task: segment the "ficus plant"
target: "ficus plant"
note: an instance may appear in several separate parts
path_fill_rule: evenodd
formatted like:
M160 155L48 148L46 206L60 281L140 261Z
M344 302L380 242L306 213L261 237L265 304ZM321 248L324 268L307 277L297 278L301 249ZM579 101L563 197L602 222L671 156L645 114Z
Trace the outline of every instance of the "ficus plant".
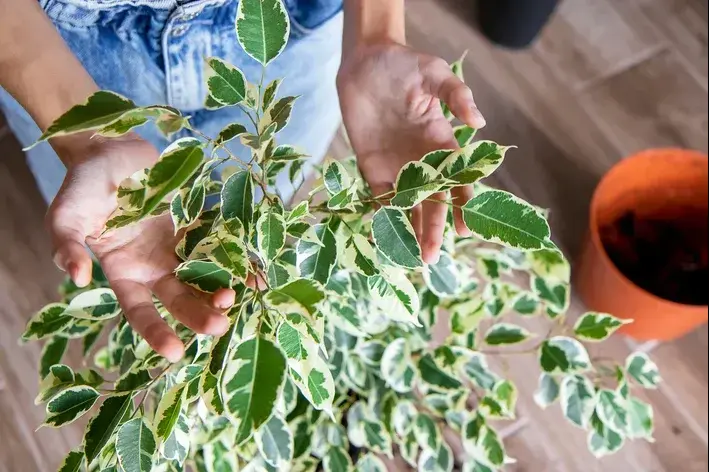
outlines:
M65 458L60 471L208 471L265 470L386 471L395 455L420 471L497 471L513 461L494 427L515 417L518 391L514 383L489 367L487 356L507 352L528 353L539 358L539 386L533 397L542 409L557 402L571 424L588 432L588 448L598 457L618 451L627 439L652 440L653 414L650 406L630 394L634 388L655 388L659 381L658 369L645 354L634 354L618 366L605 361L595 366L583 343L602 342L626 322L604 313L586 313L570 325L565 317L570 295L570 265L552 241L544 211L511 194L479 184L501 165L509 147L474 139L476 129L455 127L459 148L434 151L400 170L393 192L374 196L358 172L355 157L316 166L316 185L303 201L285 202L275 188L276 177L285 172L296 189L306 180L308 155L288 144L277 144L279 133L287 124L298 97L278 96L280 82L250 84L239 69L217 58L207 58L208 109L241 107L250 122L229 125L213 138L192 129L189 118L169 106L140 107L113 92L100 91L56 120L39 140L90 130L103 137L116 137L151 120L168 136L185 128L195 135L173 141L153 167L127 177L117 190L117 207L106 224L105 232L168 213L182 238L175 251L182 262L175 271L179 279L201 293L235 287L238 299L228 314L231 326L223 336L196 335L171 317L156 298L155 306L188 347L184 359L173 364L156 354L122 317L119 303L97 264L91 285L80 289L68 280L60 289L64 301L45 306L29 321L22 340L46 340L41 357L38 403L47 403L44 426L60 427L91 414L82 443ZM450 216L440 261L425 265L410 220L409 210L436 193L464 185L475 185L475 197L460 207L473 237L456 237ZM241 47L265 68L286 47L290 21L280 0L241 0L235 27ZM73 370L61 360L71 340L77 340L96 369ZM534 335L514 321L520 317L544 317L550 326L545 336ZM250 160L237 160L228 144L237 138L250 152ZM227 162L231 168L213 180L213 171ZM261 278L264 284L245 284L248 278ZM451 65L462 79L461 61ZM107 346L94 348L107 335Z

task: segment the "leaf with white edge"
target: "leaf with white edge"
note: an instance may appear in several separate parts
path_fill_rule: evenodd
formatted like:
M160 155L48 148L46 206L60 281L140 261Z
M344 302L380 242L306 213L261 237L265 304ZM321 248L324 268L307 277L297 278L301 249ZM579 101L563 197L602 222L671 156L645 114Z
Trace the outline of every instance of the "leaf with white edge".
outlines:
M259 124L259 129L263 131L274 125L274 127L271 133L274 134L283 129L287 124L291 115L295 101L299 97L293 96L290 96L281 98L271 105L265 112Z
M186 284L203 292L212 293L221 288L230 288L232 283L232 278L231 274L215 263L210 261L201 261L194 260L187 261L179 265L175 270L176 277Z
M571 338L561 336L557 336L549 339L543 342L539 349L539 354L540 364L544 372L552 374L559 373L579 373L587 371L591 368L591 361L587 351L581 343Z
M536 276L533 281L533 289L536 296L547 303L553 309L555 313L563 313L567 310L570 303L569 286L567 283L559 283L551 286L546 280ZM555 318L555 316L551 316L551 318Z
M466 452L475 461L496 470L504 465L506 457L503 444L496 432L487 426L482 416L475 414L470 416L463 426L462 431L462 435L463 445Z
M299 162L308 157L308 155L303 153L296 148L292 146L288 145L281 145L276 147L268 158L272 162L286 163L293 162ZM299 206L308 201L305 200L299 204Z
M419 413L416 417L413 427L413 431L420 448L436 451L442 442L442 437L441 432L433 419L428 415L424 413Z
M620 450L624 444L625 440L624 435L619 434L609 428L594 414L591 420L591 428L588 434L588 447L590 451L597 459L614 453Z
M298 242L296 249L298 270L301 277L315 280L324 285L327 284L337 260L337 249L335 236L327 224L319 224L310 228L307 232L308 236Z
M352 460L347 450L342 447L333 446L328 448L327 452L323 458L323 468L325 472L348 472L353 470Z
M476 385L483 390L491 391L500 378L489 369L485 356L481 353L470 351L467 355L468 358L463 366L463 371L468 378Z
M224 406L220 388L221 375L217 376L213 375L207 371L204 371L199 382L199 393L208 410L213 413L220 416L224 414Z
M470 144L477 133L477 129L472 128L466 125L462 125L453 128L454 136L460 147L463 148Z
M250 265L247 249L242 240L233 235L224 228L222 228L212 235L198 244L193 253L201 257L206 257L217 266L230 274L234 279L243 281L247 278Z
M345 246L342 263L346 268L351 269L365 276L369 277L374 276L379 274L379 263L374 250L367 238L360 234L354 234L347 242Z
M560 388L560 398L562 411L567 419L573 424L583 429L587 429L596 406L596 395L594 385L587 377L578 374L566 376L562 381Z
M91 463L99 454L104 447L108 443L123 417L132 405L133 397L133 393L107 398L101 406L98 413L91 419L86 428L82 445L84 451L86 456L87 463Z
M521 343L528 339L531 335L531 333L520 326L508 323L497 323L489 328L485 335L485 342L489 345L508 345Z
M435 168L424 162L414 161L403 166L398 175L395 186L395 194L390 203L391 206L404 209L409 209L415 206L436 192L445 183L445 179L438 179L439 173Z
M120 182L117 192L118 208L128 211L139 211L143 206L146 193L147 173L150 169L141 169Z
M381 341L377 340L371 340L363 343L358 347L357 352L364 363L373 367L379 367L381 364L384 352L388 345Z
M661 381L661 379L657 365L643 352L637 352L630 355L626 361L626 371L629 376L642 387L646 389L655 389Z
M233 123L228 125L220 131L215 140L217 146L222 146L228 142L239 137L244 134L248 132L248 131L244 125L237 123Z
M537 389L534 394L535 403L539 406L544 409L556 402L558 400L560 387L558 382L553 376L543 372L540 376Z
M160 398L155 415L154 424L155 422L155 431L157 439L161 443L167 440L172 433L183 410L186 388L186 384L179 384L172 387Z
M225 409L237 429L235 440L237 444L243 443L263 424L268 420L274 410L284 382L286 367L286 358L280 349L270 341L259 335L244 341L236 347L223 375L222 388Z
M378 249L394 264L404 268L415 269L423 266L421 251L412 226L405 213L400 209L384 207L378 210L372 218L372 234L374 242Z
M429 264L425 266L423 273L425 282L427 286L434 294L440 298L447 298L457 295L461 288L461 275L454 259L445 251L441 251L439 260L434 264Z
M387 472L387 468L383 461L375 455L371 453L368 453L361 457L360 457L355 466L355 470L358 472Z
M412 431L414 423L418 413L414 404L411 400L403 399L398 401L392 413L392 423L394 431L398 436L403 437Z
M323 182L330 196L336 195L344 190L348 189L353 184L350 176L343 164L334 160L330 160L325 163L322 173L323 177Z
M169 437L160 445L160 451L162 456L169 460L177 461L177 463L182 464L186 461L190 448L190 428L187 415L184 412L180 414L173 430Z
M374 304L390 320L410 323L416 326L420 325L418 318L418 313L420 309L420 301L415 287L406 276L406 272L396 268L381 266L381 275L368 277L367 284Z
M569 262L564 256L562 252L557 249L552 249L547 248L527 253L527 260L533 273L551 283L564 283L568 284L570 280L571 270Z
M512 310L521 315L528 316L536 315L539 311L540 302L533 293L523 292L516 296L511 302Z
M97 130L95 134L101 136L109 138L116 138L124 135L134 128L142 125L148 122L147 114L140 108L135 108L137 109L127 111L120 116L120 118Z
M39 369L40 373L40 379L43 379L49 375L51 370L51 367L60 363L68 345L68 339L60 336L55 336L47 341L43 347L40 359Z
M627 427L624 432L629 439L644 439L650 442L654 442L653 436L654 426L654 414L652 406L636 398L632 397L626 402L627 416Z
M431 388L444 391L449 390L453 390L461 388L462 384L459 380L439 366L431 354L426 354L421 356L417 365L420 375L422 381L426 383Z
M67 308L64 314L77 318L95 321L102 320L106 320L117 316L120 311L120 306L113 290L105 288L98 288L81 293L72 299Z
M43 339L61 332L74 321L74 317L65 314L67 305L60 303L52 303L44 307L33 316L27 324L25 331L22 336L23 341L38 340Z
M75 450L68 453L68 454L64 459L57 472L79 472L82 470L82 466L84 458L85 457L83 452L79 450Z
M239 69L228 63L216 57L209 57L205 59L206 66L205 75L210 98L223 105L237 105L245 100L246 93L246 81L244 75Z
M37 143L56 137L101 128L117 120L125 113L136 108L135 103L125 97L109 91L97 91L82 104L73 107L55 120L39 138Z
M499 380L492 389L491 395L501 407L504 415L508 418L515 418L515 410L519 394L517 389L514 384L507 380Z
M246 0L239 3L237 12L236 23L237 38L246 53L265 67L282 52L286 45L290 31L290 24L287 12L281 0Z
M512 147L506 147L490 141L479 141L468 145L452 154L442 163L437 168L442 177L452 182L454 186L473 184L495 172L503 162L505 154Z
M254 212L253 205L254 205L253 182L251 175L247 170L234 173L224 183L221 194L221 214L225 220L229 220L233 218L238 218L241 222L246 230L248 231L250 227Z
M392 449L391 438L383 425L380 421L371 419L365 419L363 423L363 427L365 442L365 446L372 451L383 454L389 457L392 457Z
M259 252L264 259L269 262L275 259L285 244L286 234L286 224L283 216L274 211L267 211L261 215L257 223L257 232L258 236L257 243Z
M288 284L268 292L265 297L266 301L271 307L276 308L283 313L290 313L295 312L307 317L312 317L316 313L325 297L325 292L321 284L313 280L303 279L296 279Z
M126 472L148 472L153 470L154 460L157 449L157 442L153 431L143 418L135 418L123 424L118 430L116 438L116 452L122 470Z
M609 428L619 434L625 434L628 424L628 417L624 400L619 393L608 389L601 389L597 395L597 401L595 409L596 413L601 421Z
M203 162L204 154L201 143L191 138L184 138L173 143L164 150L156 164L151 168L148 174L146 199L141 211L141 216L145 216L151 213L163 200L166 196L186 183L201 166Z
M259 428L255 435L255 441L263 459L269 464L279 470L287 469L291 464L293 456L293 436L287 424L284 419L277 415L273 415L270 419Z
M574 327L574 333L578 339L590 342L599 342L604 340L611 336L615 331L625 324L631 323L633 320L623 320L608 314L602 313L590 312L581 316Z
M463 208L463 217L467 226L475 235L484 240L523 250L534 250L544 248L549 241L550 231L548 223L535 207L507 192L496 190L491 190L482 193L470 200Z
M435 451L428 449L424 449L419 457L417 466L419 472L451 472L453 469L453 454L449 446L445 443L441 443L437 451Z
M89 386L73 386L61 391L49 400L46 406L46 417L43 425L57 428L73 422L91 409L100 396L99 392Z
M297 221L313 217L309 209L309 202L306 200L304 200L291 210L287 214L286 221L289 225Z
M267 110L273 102L277 94L279 88L282 81L281 79L275 79L267 85L264 89L262 101L262 109Z

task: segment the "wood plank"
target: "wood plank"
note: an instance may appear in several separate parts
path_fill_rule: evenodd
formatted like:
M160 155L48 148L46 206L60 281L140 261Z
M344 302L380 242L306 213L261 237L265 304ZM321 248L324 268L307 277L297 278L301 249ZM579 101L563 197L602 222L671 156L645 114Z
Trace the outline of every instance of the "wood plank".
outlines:
M632 4L610 0L567 0L561 3L556 14L541 36L535 48L553 71L573 90L581 90L589 84L613 75L643 60L657 51L664 44L653 27L641 13Z
M626 155L651 147L685 147L707 152L707 117L708 111L706 91L687 70L674 52L666 51L597 85L580 95L580 101L592 115L597 124L622 152Z

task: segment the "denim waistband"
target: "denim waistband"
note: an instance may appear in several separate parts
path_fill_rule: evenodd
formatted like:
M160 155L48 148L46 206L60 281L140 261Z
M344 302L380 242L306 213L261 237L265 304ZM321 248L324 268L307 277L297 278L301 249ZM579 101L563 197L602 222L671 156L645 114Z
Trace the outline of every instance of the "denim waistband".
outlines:
M132 6L137 7L144 6L149 7L154 9L171 10L181 7L190 7L223 4L231 0L60 0L63 4L91 10L99 10L113 7ZM52 0L39 0L43 7L52 2Z

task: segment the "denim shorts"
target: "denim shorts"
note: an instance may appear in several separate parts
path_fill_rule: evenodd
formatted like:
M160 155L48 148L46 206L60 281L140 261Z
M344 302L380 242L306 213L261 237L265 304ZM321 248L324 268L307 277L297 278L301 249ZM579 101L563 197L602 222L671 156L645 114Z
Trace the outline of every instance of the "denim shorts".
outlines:
M100 87L127 96L139 105L168 104L191 116L193 125L207 135L214 136L226 125L233 122L247 123L247 119L237 107L230 107L215 111L204 110L203 104L207 93L204 81L204 58L210 56L220 57L234 64L244 72L249 81L259 82L262 66L246 55L237 40L234 27L238 0L40 0L41 5L68 45ZM315 163L323 158L340 122L340 116L335 81L340 59L342 28L342 0L284 0L291 20L291 36L286 50L267 67L266 80L285 78L280 90L282 95L301 95L295 105L290 123L277 137L279 144L291 144L304 149ZM48 202L57 194L66 170L48 144L44 143L27 152L28 164L34 175L41 193ZM0 88L0 105L11 128L23 146L31 145L41 133L28 114L7 92ZM161 150L170 143L149 123L138 132ZM293 189L284 177L278 184L279 192L289 199ZM237 143L232 151L245 158L246 150ZM171 138L185 137L184 130Z

